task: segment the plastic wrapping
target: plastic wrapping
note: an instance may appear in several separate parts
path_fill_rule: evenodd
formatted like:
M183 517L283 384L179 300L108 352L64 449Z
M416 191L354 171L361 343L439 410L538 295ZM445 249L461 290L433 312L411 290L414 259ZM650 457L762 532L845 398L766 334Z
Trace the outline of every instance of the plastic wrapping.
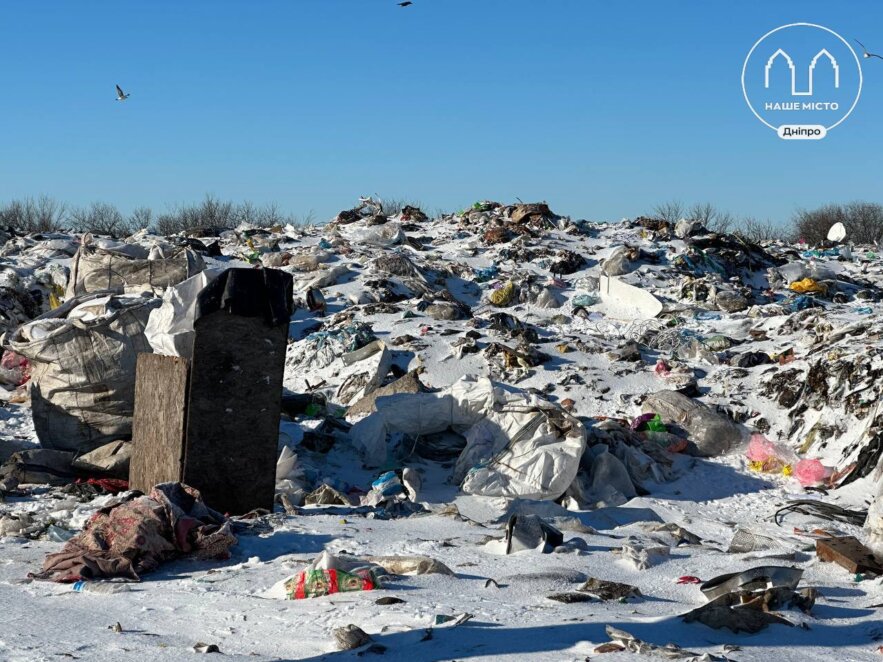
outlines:
M340 373L341 384L336 393L337 401L346 404L354 403L363 397L370 394L379 387L392 366L392 356L385 344L379 340L375 340L359 349L341 356L341 360L345 367Z
M625 246L620 246L613 251L608 258L602 261L601 266L603 273L608 276L617 276L627 274L634 270L635 266L629 258L630 249Z
M145 328L145 335L155 353L172 356L191 357L194 335L193 325L196 314L198 294L221 272L214 270L206 270L169 289L164 293L162 303L151 315Z
M466 436L466 446L455 463L453 481L461 483L464 492L477 495L551 499L561 496L575 479L585 446L585 429L579 421L554 404L530 398L526 394L496 388L490 380L465 377L439 393L399 394L376 399L376 412L357 422L350 432L351 439L362 450L365 463L377 467L387 461L387 434L396 432L415 437L444 432L450 428Z
M718 456L726 453L741 441L741 434L739 428L723 415L717 413L704 404L675 391L662 391L650 395L643 404L643 412L656 412L666 425L678 426L686 432L686 437L700 456L709 457Z
M278 583L268 590L265 597L290 600L297 599L314 598L344 592L374 590L378 585L375 570L376 566L358 561L337 558L325 550L318 558L294 575Z
M800 483L804 487L821 485L825 480L832 473L830 469L826 467L817 459L802 459L794 466L794 476Z
M590 476L592 495L597 497L597 501L603 501L603 505L609 506L620 505L638 495L626 467L620 460L608 451L606 445L600 445L600 451L596 453L591 466ZM613 503L614 499L619 503Z
M396 223L389 222L384 224L365 228L359 228L351 233L350 238L360 244L384 248L398 245L404 242L406 237L400 225Z
M746 454L751 470L766 473L781 473L787 476L792 475L794 466L797 462L795 453L783 445L771 441L761 434L755 433L750 437Z

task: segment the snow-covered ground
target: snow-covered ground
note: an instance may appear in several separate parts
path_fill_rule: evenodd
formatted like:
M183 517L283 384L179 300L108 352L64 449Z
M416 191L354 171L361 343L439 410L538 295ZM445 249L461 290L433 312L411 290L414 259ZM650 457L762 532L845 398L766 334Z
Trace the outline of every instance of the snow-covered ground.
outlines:
M604 627L611 624L653 644L675 643L698 653L724 654L725 644L743 647L726 655L736 660L879 659L874 650L883 638L877 605L883 601L880 580L857 581L841 567L816 561L812 540L791 536L791 528L806 521L792 516L784 529L769 523L769 514L789 496L786 488L747 474L740 460L700 462L681 479L611 512L586 512L565 514L599 531L597 535L567 531L564 538L581 537L587 544L587 552L545 555L531 550L508 556L490 555L482 545L488 536L502 537L501 527L488 521L503 506L470 496L456 501L463 512L488 518L483 526L436 515L386 521L341 515L280 516L272 533L241 536L229 562L213 563L182 560L165 565L128 592L108 595L72 592L70 586L26 581L26 573L38 570L46 553L57 550L59 543L3 539L0 595L7 621L0 645L0 657L7 660L51 660L61 656L95 660L139 659L176 660L187 656L196 642L216 643L224 654L244 659L356 659L356 653L337 653L331 630L353 622L387 648L383 660L585 660L597 645L608 641ZM682 575L704 578L765 564L797 565L806 569L801 585L818 587L820 595L810 616L788 611L788 618L808 628L775 625L754 636L681 623L678 616L706 602L696 585L676 583ZM428 555L448 565L457 576L431 575L398 578L380 591L340 594L303 601L280 601L261 598L263 592L325 550L363 555ZM668 561L641 572L617 555L625 538L648 535L630 519L646 520L650 508L664 521L677 523L703 538L703 545L674 548ZM575 589L581 584L573 573L632 584L644 595L627 601L564 604L546 599L547 595ZM725 551L737 523L782 540L783 550L796 550L795 561L763 560L763 554L729 554ZM430 640L422 641L437 614L453 615L464 612L474 614L471 621L453 628L436 627ZM374 600L391 594L406 601L400 605L377 606ZM630 659L631 653L613 653L603 659ZM487 577L501 585L485 587ZM122 634L109 629L119 621Z

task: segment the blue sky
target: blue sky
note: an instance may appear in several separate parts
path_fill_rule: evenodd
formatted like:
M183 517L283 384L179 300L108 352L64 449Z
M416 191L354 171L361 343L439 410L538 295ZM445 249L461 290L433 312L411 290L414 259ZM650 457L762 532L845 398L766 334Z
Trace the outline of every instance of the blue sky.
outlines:
M864 94L852 115L823 141L783 141L751 115L739 85L742 63L755 40L773 27L799 21L819 23L883 52L883 2L596 2L592 0L418 0L404 10L388 0L316 0L97 2L33 2L0 4L4 36L0 43L0 200L45 193L78 205L101 199L128 211L143 204L160 211L170 204L196 200L209 192L224 198L276 203L297 215L313 210L322 221L367 193L420 200L428 210L460 208L478 199L547 200L557 212L597 220L639 215L664 200L710 201L735 213L785 221L796 208L855 199L883 200L881 159L883 102L883 59L864 60ZM126 103L113 101L117 81L132 95Z

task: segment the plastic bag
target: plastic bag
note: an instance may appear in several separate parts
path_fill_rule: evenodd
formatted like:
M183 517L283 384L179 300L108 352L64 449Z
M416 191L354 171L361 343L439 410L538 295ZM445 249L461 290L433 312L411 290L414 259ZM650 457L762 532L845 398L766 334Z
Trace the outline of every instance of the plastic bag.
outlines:
M609 257L602 261L601 265L603 273L608 276L617 276L627 274L634 270L635 266L629 258L631 251L627 246L620 246L611 253Z
M268 591L266 597L287 599L291 600L319 597L336 593L373 590L378 586L374 566L356 561L350 561L338 558L326 551L298 573L278 583Z
M404 232L399 224L390 222L379 226L371 227L366 229L358 228L353 232L351 238L359 243L364 245L385 248L404 243L406 236Z
M600 299L599 297L587 294L582 294L574 297L571 302L574 307L586 307L595 305L599 303Z
M382 474L372 482L370 491L362 499L362 505L367 505L376 506L388 500L405 494L405 488L397 474L393 471L389 471Z
M788 286L790 290L803 294L810 293L819 293L823 294L827 292L827 287L822 283L820 283L810 278L803 278L803 279L792 283Z
M482 268L477 268L473 269L474 275L474 280L477 282L485 282L496 278L499 272L498 268L494 265Z
M603 445L598 445L602 447L593 460L591 468L591 484L592 492L608 505L620 505L637 496L636 490L626 467L619 459L607 451L607 447ZM598 447L592 449L594 453ZM618 503L612 503L615 499Z
M319 269L320 261L316 255L310 254L302 254L300 255L295 255L289 259L288 266L291 270L301 272L310 272Z
M151 313L144 330L145 336L154 352L165 355L189 358L192 356L193 342L195 335L193 326L196 318L198 296L201 291L220 274L220 270L205 270L164 292L161 305Z
M763 434L755 433L750 438L746 455L749 462L749 469L764 473L781 473L786 476L792 475L796 458L791 450L768 439Z
M515 291L515 287L513 281L506 281L501 287L491 292L489 296L490 302L496 306L503 307L510 305L514 297Z
M831 470L823 465L818 459L803 459L798 462L794 468L794 476L800 483L804 487L821 485L831 473Z
M695 447L698 454L706 457L722 455L741 441L741 430L729 419L706 405L675 391L662 391L649 396L642 405L645 412L653 412L659 415L663 423L670 427L668 431L678 435L683 435L677 428L682 428L686 437Z

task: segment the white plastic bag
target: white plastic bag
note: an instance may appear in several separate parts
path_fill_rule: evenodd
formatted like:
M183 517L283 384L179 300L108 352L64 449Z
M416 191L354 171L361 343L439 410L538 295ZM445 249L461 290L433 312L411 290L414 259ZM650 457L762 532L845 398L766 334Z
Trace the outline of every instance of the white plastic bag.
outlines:
M160 306L152 312L145 328L145 335L154 352L160 354L188 358L192 356L194 333L193 327L196 313L197 298L200 292L222 272L219 270L205 270L177 285L166 290Z

